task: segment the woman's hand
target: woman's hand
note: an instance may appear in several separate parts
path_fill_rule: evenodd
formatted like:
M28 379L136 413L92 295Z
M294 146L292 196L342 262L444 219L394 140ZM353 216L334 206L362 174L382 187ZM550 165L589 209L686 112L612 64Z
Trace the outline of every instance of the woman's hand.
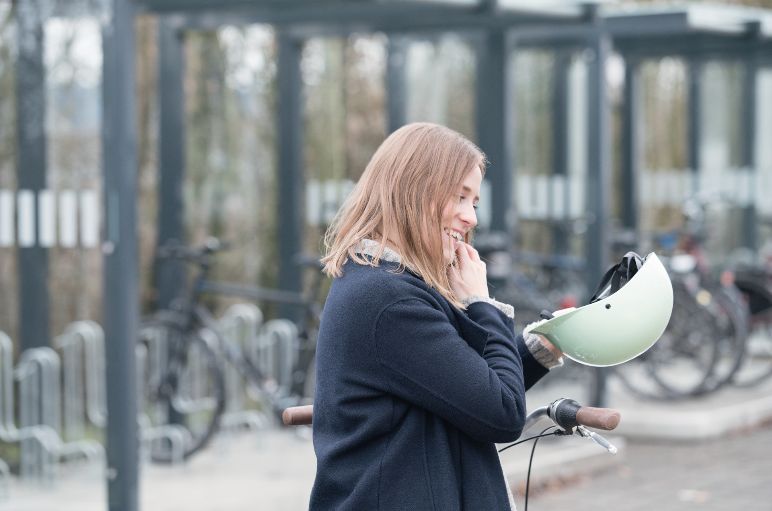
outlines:
M548 340L545 336L538 334L533 334L539 336L541 342L547 350L548 349L557 359L563 356L563 352ZM552 313L553 317L557 317L572 311L575 310L575 306L563 309L557 310ZM547 321L547 318L542 320L534 323L527 326L525 330L526 333L531 333L530 331L538 325L543 323Z
M456 256L455 260L448 268L448 275L451 288L458 299L461 300L472 296L489 297L486 265L480 258L477 250L467 243L455 241L455 252Z

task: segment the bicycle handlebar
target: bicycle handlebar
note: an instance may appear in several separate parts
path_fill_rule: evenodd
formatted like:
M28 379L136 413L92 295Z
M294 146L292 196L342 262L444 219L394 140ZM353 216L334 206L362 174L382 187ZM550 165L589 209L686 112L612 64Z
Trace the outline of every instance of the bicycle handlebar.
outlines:
M558 399L548 406L544 406L533 411L526 419L526 427L546 415L564 429L568 430L578 426L584 426L609 431L615 429L620 421L621 415L617 410L606 408L587 407L579 405L576 401L569 399ZM283 423L288 426L301 425L308 425L312 423L313 411L313 405L289 407L282 414Z
M597 429L609 431L615 429L618 425L621 419L621 414L617 410L605 408L585 407L580 407L576 414L576 420L578 424Z
M200 247L189 247L174 239L168 241L158 248L157 254L160 259L178 259L197 263L201 263L210 255L231 248L229 243L214 237L209 237Z
M305 405L301 406L297 406L286 408L282 414L282 420L284 424L288 426L309 425L312 423L313 405Z

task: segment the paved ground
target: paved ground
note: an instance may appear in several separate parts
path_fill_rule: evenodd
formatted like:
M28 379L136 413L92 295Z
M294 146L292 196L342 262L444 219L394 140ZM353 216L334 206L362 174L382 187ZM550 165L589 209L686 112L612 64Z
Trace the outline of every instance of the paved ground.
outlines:
M749 391L726 390L707 398L686 403L637 403L628 399L618 399L624 420L635 417L634 411L646 410L641 416L661 422L663 437L653 441L646 435L612 439L621 448L619 454L613 457L587 440L575 437L542 441L537 449L534 478L537 489L529 504L530 511L562 509L586 510L665 511L695 510L708 511L772 511L772 422L759 423L761 405L772 395L772 382L767 386ZM222 439L184 467L169 468L143 464L140 491L141 511L292 511L306 509L315 466L310 439L300 431L260 431ZM9 487L0 485L0 511L106 511L106 488L95 468L79 466L63 470L55 486L23 485L14 480ZM673 427L682 432L701 422L730 424L727 419L736 416L738 409L755 424L737 432L715 436L714 429L702 427L688 440L668 433ZM502 463L514 487L522 486L530 448L521 445L502 454ZM529 401L533 406L548 402L550 395L567 389L553 388L529 392ZM569 395L581 398L574 389L568 389ZM524 509L522 496L518 500L520 511Z
M165 467L148 464L142 466L140 490L140 509L144 511L255 511L262 510L293 511L307 508L308 498L314 475L315 461L310 440L290 431L261 431L223 439L183 467ZM24 485L14 482L9 489L10 497L0 503L0 511L102 511L107 509L107 496L106 487L93 467L72 467L61 475L54 487L46 488L36 484Z
M762 428L703 443L661 443L649 441L628 441L623 462L604 473L555 484L530 500L529 511L568 509L575 511L604 510L649 511L686 511L690 510L711 511L772 511L772 424ZM523 510L522 497L516 501Z

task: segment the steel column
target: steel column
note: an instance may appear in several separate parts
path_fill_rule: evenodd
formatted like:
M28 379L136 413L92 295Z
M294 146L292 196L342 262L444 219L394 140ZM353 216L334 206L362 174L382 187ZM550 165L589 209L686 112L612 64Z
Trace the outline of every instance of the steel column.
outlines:
M553 76L552 117L553 145L552 150L552 176L561 176L565 179L568 175L569 161L569 111L570 105L568 80L572 57L571 53L564 51L559 51L555 54ZM567 254L569 247L569 235L570 229L567 222L562 219L555 219L552 229L552 252L558 254ZM568 190L566 186L564 198L560 199L566 203ZM567 207L563 206L561 210L566 211ZM556 199L555 195L551 194L552 199Z
M490 183L491 189L492 212L490 230L495 231L510 232L514 225L514 213L512 200L514 172L513 163L513 151L514 137L513 133L511 88L511 69L506 33L499 30L492 30L482 35L477 47L476 100L476 123L477 143L486 154L489 162L486 178Z
M34 240L28 247L19 244L17 254L19 309L19 338L21 350L50 345L49 317L50 313L48 281L48 250L40 245L40 220L38 216L38 192L46 188L47 170L45 121L46 117L46 88L44 54L44 30L43 7L38 0L19 0L16 6L18 53L16 68L17 186L19 191L31 191L34 195L34 208L32 214L34 229Z
M386 76L386 85L388 116L387 123L387 133L391 133L407 122L406 59L407 61L408 40L402 35L390 35L388 41L388 50Z
M701 58L697 57L689 60L688 65L688 148L687 156L689 168L692 173L692 193L694 194L698 192L700 188L700 176L702 165L701 152L702 130L702 88L703 62Z
M135 58L134 9L131 0L112 0L112 13L103 28L103 134L102 149L106 222L104 250L104 321L106 344L107 403L107 451L108 503L110 511L136 511L138 507L138 444L135 346L138 321L138 240L136 210L137 192L136 120L135 107Z
M625 73L624 100L622 106L622 157L621 180L621 224L627 230L633 232L637 231L638 225L638 182L641 169L640 132L641 113L640 96L640 62L634 58L628 58L625 62Z
M588 68L588 165L586 191L586 202L588 222L586 241L586 278L588 294L593 292L608 266L609 247L608 242L608 231L610 212L611 175L610 154L610 112L605 75L607 60L611 52L611 40L602 28L596 5L589 6L589 16L595 22L596 32L589 40L588 46L590 57ZM594 406L603 406L607 399L606 384L607 372L597 368L591 393L591 401Z
M592 57L588 71L589 84L588 91L588 169L586 186L588 225L586 249L587 261L587 277L588 291L595 287L605 272L608 265L608 220L610 216L609 198L611 192L609 110L605 78L605 64L610 51L610 40L605 36L599 36L591 44Z
M745 59L745 73L743 86L741 120L743 135L741 139L741 150L742 166L746 168L749 173L749 203L743 207L742 216L742 238L744 246L752 250L756 249L758 244L757 219L755 200L755 187L757 182L758 174L756 151L757 125L757 79L759 67L758 55L754 51Z
M159 164L158 225L157 248L170 240L185 241L183 192L185 173L185 156L184 67L184 32L178 28L179 24L173 16L160 16L158 25L159 47L159 108L160 112L159 143ZM184 283L185 269L181 261L156 261L156 269L157 306L166 308L178 294Z
M303 118L302 81L300 65L302 41L280 31L278 36L279 48L277 77L278 87L278 136L278 191L279 195L277 217L279 237L279 288L299 291L302 287L302 272L298 271L297 256L302 251L303 217Z

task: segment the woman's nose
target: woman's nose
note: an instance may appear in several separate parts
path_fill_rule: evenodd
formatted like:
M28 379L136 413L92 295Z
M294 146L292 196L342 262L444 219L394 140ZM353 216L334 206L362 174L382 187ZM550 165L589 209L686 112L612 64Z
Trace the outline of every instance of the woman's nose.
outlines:
M476 212L473 206L464 206L461 210L459 215L461 220L472 228L476 227L477 223L477 219Z

